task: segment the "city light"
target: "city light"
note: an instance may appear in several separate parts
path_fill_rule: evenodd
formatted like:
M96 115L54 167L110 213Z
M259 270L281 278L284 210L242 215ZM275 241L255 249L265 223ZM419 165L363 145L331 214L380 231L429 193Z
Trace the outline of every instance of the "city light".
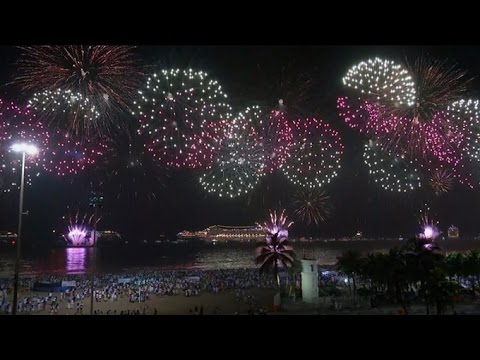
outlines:
M34 155L38 153L38 149L35 145L26 143L16 143L11 146L11 150L15 152L20 152L20 153L24 152L29 155Z

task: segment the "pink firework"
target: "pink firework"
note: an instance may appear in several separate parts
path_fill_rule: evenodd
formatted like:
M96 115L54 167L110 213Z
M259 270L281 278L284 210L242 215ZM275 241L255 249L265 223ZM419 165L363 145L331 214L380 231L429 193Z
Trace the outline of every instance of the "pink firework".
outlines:
M429 209L430 208L426 207L420 211L420 224L422 230L418 237L425 242L424 247L425 249L430 250L434 249L435 247L434 241L440 236L441 232L438 227L438 223L432 220L429 215Z
M45 161L46 154L48 153L50 141L50 135L41 122L36 121L35 116L27 109L19 107L12 103L5 102L0 99L0 181L1 187L0 191L7 192L19 187L20 183L21 155L11 152L10 149L13 144L20 141L35 145L38 149L37 155L26 155L25 171L26 179L26 183L30 185L33 177L38 176Z
M351 99L345 96L337 98L337 108L340 116L350 128L357 130L363 134L376 137L385 136L393 132L397 122L397 117L391 117L389 118L382 115L384 111L382 105L360 99L361 98Z
M77 212L75 216L71 216L69 219L69 223L67 227L67 232L63 236L68 245L73 246L94 246L94 237L93 230L96 225L102 218L96 218L93 214L89 216L86 213L83 217Z
M262 225L262 229L266 232L266 239L267 243L272 243L272 236L276 236L279 241L288 240L288 228L294 223L287 221L287 217L285 214L285 210L282 210L278 215L276 211L270 211L270 219Z
M90 239L87 240L87 237L90 231L88 230L85 227L77 226L70 227L70 225L68 229L67 239L68 239L70 244L74 246L91 245Z
M339 174L337 172L340 168L340 161L344 148L338 132L331 128L326 122L313 118L309 119L299 119L292 122L292 126L294 137L293 145L291 149L291 154L286 163L282 168L282 172L286 175L288 179L296 185L311 189L320 187L328 183Z
M370 134L367 130L372 125L368 125L376 121L379 117L371 116L371 111L370 106L374 106L373 103L370 103L361 99L351 99L345 96L346 97L339 97L337 100L337 108L339 112L339 115L349 127L353 129L358 131L363 134Z
M261 150L263 161L263 165L260 171L262 176L270 174L280 169L288 159L290 150L293 144L293 132L290 126L285 113L278 110L267 112L259 106L255 105L247 108L238 115L244 120L241 121L249 126L248 137L255 139L256 144ZM223 138L230 136L229 131L233 128L228 125L236 121L234 120L228 121L222 121L209 123L203 136L204 140L203 147L205 151L208 143L211 149L219 150L216 143L220 144Z
M99 141L85 140L81 141L76 137L70 135L64 131L57 129L52 133L51 140L56 145L48 151L48 158L44 163L44 169L48 172L53 173L59 176L71 175L75 175L85 170L86 167L93 166L105 153L107 148L105 144Z
M194 134L192 136L190 144L185 151L185 157L188 164L197 164L192 168L204 168L212 166L221 147L222 147L222 143L229 134L229 129L230 120L222 120L220 121L215 121L204 123L202 131L200 133ZM150 151L157 160L161 160L159 156L156 156L155 151L150 146ZM171 164L167 164L167 166L175 166Z
M291 127L290 127L285 113L277 110L275 110L265 116L262 116L260 122L256 123L256 129L261 143L264 149L265 166L262 169L263 175L267 175L281 168L286 162L289 156L290 149L293 145L293 133Z
M263 224L262 228L266 233L266 237L265 242L259 245L256 250L256 263L260 265L260 272L262 272L271 266L277 279L277 284L279 287L280 283L278 276L278 272L279 268L286 268L293 265L295 255L292 248L288 242L288 229L293 222L287 223L287 218L284 214L285 210L284 210L277 216L276 211L270 213L270 220Z
M462 145L464 141L464 135L460 128L451 123L445 112L439 112L433 115L429 122L422 122L417 119L399 115L389 112L388 107L361 100L352 101L346 97L342 97L337 100L337 106L339 114L350 127L364 134L376 138L385 150L404 155L411 161L419 165L438 161L441 163L455 167L462 161L463 155Z
M463 157L462 145L463 141L463 133L449 123L445 113L441 112L435 114L429 122L421 122L417 120L404 117L391 116L385 113L381 114L382 122L395 124L393 132L386 131L380 136L380 140L385 148L401 153L406 154L413 162L427 162L432 160L436 160L454 167L460 163Z
M444 62L421 56L408 70L390 61L370 60L350 69L343 84L362 97L356 101L343 96L336 101L339 113L348 126L378 141L383 149L403 155L409 161L432 172L439 168L448 168L459 181L468 182L468 176L460 175L467 143L471 144L464 126L458 118L466 110L470 111L474 102L458 103L453 110L448 107L464 94L471 79L466 78L466 73Z

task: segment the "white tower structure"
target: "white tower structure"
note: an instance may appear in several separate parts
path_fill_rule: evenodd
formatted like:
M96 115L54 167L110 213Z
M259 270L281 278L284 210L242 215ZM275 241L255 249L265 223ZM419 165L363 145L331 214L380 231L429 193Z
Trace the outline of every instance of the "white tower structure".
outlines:
M302 301L309 303L316 303L319 297L318 284L318 268L315 259L307 259L305 258L301 260L302 266L301 279L302 285Z

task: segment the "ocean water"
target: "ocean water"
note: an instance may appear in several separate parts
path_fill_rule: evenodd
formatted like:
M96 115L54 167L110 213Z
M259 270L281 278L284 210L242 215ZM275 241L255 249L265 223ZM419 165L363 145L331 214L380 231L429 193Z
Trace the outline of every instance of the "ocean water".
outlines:
M109 273L139 271L147 269L221 269L254 267L255 244L230 242L221 244L203 243L169 244L142 246L133 246L113 248L57 248L23 254L21 274L27 275L52 274L82 274L89 273L93 270L98 273ZM392 247L401 245L402 241L387 240L312 242L307 243L299 242L292 244L299 259L305 255L315 258L320 265L333 265L341 254L348 250L355 250L363 253L388 251ZM466 241L456 240L447 240L439 243L443 251L465 251L471 249L480 249L480 241L470 240ZM6 276L13 272L14 251L2 251L0 255L0 273Z

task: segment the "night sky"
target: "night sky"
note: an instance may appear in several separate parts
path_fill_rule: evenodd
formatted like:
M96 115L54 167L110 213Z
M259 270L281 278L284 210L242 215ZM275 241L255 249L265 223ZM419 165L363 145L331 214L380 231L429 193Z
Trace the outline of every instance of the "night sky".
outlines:
M206 71L213 77L217 78L230 98L234 109L240 110L245 106L258 103L274 106L287 86L282 87L282 69L286 79L307 79L312 84L303 110L305 114L319 116L340 132L345 148L341 172L327 188L334 209L332 219L316 228L309 228L297 223L292 230L294 235L351 236L359 229L368 236L395 236L412 233L418 229L418 211L427 198L423 191L410 196L393 194L383 191L369 179L362 157L362 149L365 138L345 126L337 115L335 98L346 93L341 84L341 78L349 67L362 60L376 56L400 60L414 60L419 54L450 60L476 78L472 86L471 97L479 97L476 89L480 89L480 47L468 46L286 46L184 46L180 47L142 46L137 49L145 64L169 67L189 67ZM171 171L155 201L118 199L107 191L99 229L115 229L132 240L155 239L162 233L170 237L183 229L198 230L213 224L234 225L248 225L264 219L270 206L289 206L284 202L292 187L279 175L265 179L252 198L246 197L234 200L225 200L206 195L199 186L195 174L188 171ZM61 218L67 206L87 206L91 178L86 174L73 179L43 176L25 191L25 207L30 213L24 218L25 243L40 242L50 237L53 229L62 227ZM462 234L479 235L480 192L456 185L449 193L430 201L432 211L443 230L452 224L459 226ZM27 97L8 84L14 72L18 50L12 47L0 47L0 97L23 103ZM17 231L18 192L0 197L0 230ZM118 121L133 121L129 116Z

